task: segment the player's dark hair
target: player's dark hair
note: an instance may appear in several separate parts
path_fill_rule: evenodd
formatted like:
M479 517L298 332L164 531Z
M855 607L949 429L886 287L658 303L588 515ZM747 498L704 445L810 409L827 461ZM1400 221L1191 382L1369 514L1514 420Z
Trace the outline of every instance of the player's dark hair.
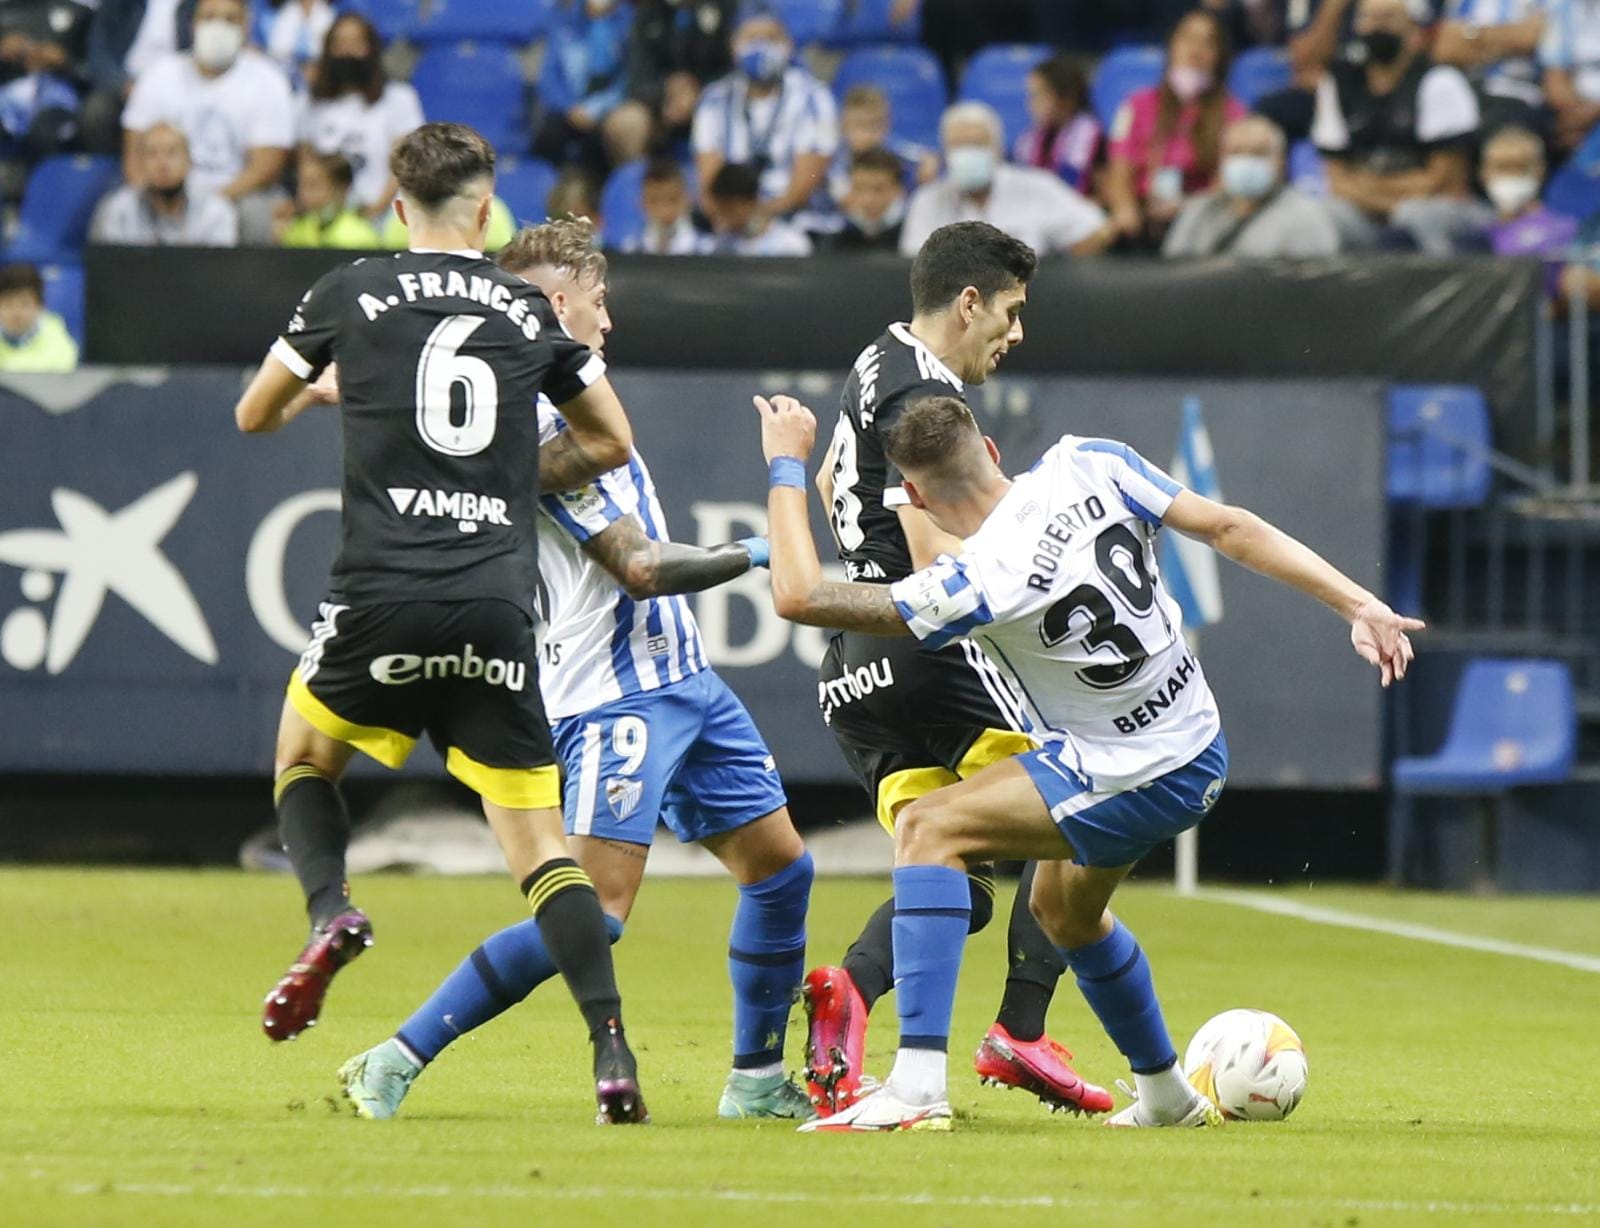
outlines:
M20 291L29 291L42 302L44 291L43 279L37 267L28 263L13 263L0 267L0 295Z
M904 181L905 169L899 157L891 151L880 146L867 149L854 154L850 159L849 172L864 171L882 172L891 176L897 181Z
M1081 111L1086 103L1088 91L1088 79L1083 67L1076 59L1065 55L1056 55L1042 61L1031 70L1057 98L1070 105L1074 112Z
M1037 258L1031 246L982 221L963 221L940 227L928 237L914 259L911 274L911 289L914 314L926 314L946 309L968 285L976 289L986 303L1001 291L1029 283L1037 268Z
M474 182L494 177L495 151L482 135L470 127L458 123L433 122L424 124L405 136L396 144L391 159L391 169L403 194L423 208L433 210L460 194Z
M497 263L508 272L521 275L534 268L545 267L568 271L579 284L596 284L605 280L608 269L608 259L596 244L596 228L589 219L569 216L520 229L496 257Z
M726 163L718 171L711 181L708 194L712 199L730 201L755 201L759 199L760 172L755 165L747 163Z
M962 447L971 439L981 439L982 434L969 407L959 397L935 396L914 400L883 433L886 455L896 467L908 472L924 473L957 465L969 455Z
M655 157L648 162L642 181L647 184L676 183L685 183L685 178L682 166L675 159L668 157Z

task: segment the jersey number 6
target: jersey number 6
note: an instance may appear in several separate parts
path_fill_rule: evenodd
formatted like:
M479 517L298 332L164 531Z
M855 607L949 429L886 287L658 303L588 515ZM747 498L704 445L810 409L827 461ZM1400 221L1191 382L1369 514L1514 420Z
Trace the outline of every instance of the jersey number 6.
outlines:
M424 442L435 451L458 457L473 456L488 447L495 435L498 404L498 384L493 370L486 360L459 352L462 346L485 321L485 316L455 315L441 320L424 343L417 367L415 393L417 428ZM456 407L457 386L461 388L459 422Z
M1090 622L1081 638L1091 651L1108 647L1123 658L1119 661L1084 667L1076 672L1080 680L1095 689L1111 689L1127 681L1142 668L1149 654L1133 629L1117 621L1115 608L1104 592L1090 584L1081 584L1047 609L1040 624L1041 641L1049 648L1074 637L1073 620L1081 614ZM1101 533L1095 543L1096 564L1101 573L1135 614L1148 614L1155 602L1154 583L1144 559L1144 544L1124 525L1116 524Z

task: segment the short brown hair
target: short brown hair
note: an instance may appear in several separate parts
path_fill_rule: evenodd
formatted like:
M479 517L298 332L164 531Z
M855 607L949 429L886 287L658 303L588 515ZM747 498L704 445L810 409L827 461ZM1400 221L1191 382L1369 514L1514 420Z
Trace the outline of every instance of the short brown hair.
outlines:
M42 302L44 291L43 279L37 267L28 263L13 263L0 267L0 295L21 291L29 291Z
M336 189L347 193L352 188L354 180L354 169L348 158L339 152L325 153L308 150L302 154L303 160L317 164L328 177Z
M391 170L398 182L401 192L425 209L436 209L465 190L470 184L482 179L494 179L495 151L482 135L467 125L432 121L419 127L397 142L391 157Z
M606 279L608 268L607 258L597 245L594 224L587 219L569 216L520 229L496 257L498 264L507 271L519 275L537 267L549 267L568 271L577 283L595 284Z
M858 171L870 171L886 173L902 184L905 177L905 165L898 156L888 149L878 146L854 154L850 159L849 168L851 173Z
M969 439L981 440L982 434L970 408L959 398L948 396L934 396L914 400L884 432L886 455L898 469L923 473L945 469L959 469L964 458L963 447Z
M854 86L847 90L842 101L842 110L873 110L887 115L890 108L889 100L884 92L875 86L862 84Z

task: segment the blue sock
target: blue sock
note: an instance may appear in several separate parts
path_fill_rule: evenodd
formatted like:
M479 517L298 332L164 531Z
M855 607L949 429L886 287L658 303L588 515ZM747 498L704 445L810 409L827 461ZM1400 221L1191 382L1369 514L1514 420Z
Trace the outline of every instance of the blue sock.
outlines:
M1111 1039L1128 1059L1134 1074L1156 1074L1172 1065L1177 1057L1155 993L1150 966L1132 933L1118 920L1109 936L1085 947L1058 950L1075 975L1079 988Z
M808 852L782 870L761 881L739 887L740 897L730 933L729 974L734 992L734 1069L752 1069L782 1062L788 1016L804 973L805 925L814 873L812 858Z
M536 920L531 918L490 936L442 982L436 991L398 1030L395 1038L426 1064L460 1036L477 1028L526 998L538 985L557 975L557 968L545 949ZM606 914L604 919L613 944L622 936L624 923Z
M971 890L966 872L941 866L914 865L894 869L895 913L893 923L893 959L900 1024L900 1048L946 1050L958 975L971 915Z

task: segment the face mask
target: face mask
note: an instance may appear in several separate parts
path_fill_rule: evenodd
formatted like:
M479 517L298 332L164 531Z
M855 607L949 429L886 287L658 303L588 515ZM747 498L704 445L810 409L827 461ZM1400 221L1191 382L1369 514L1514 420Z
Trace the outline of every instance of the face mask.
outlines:
M873 220L859 213L846 211L845 218L867 237L876 237L903 221L906 209L906 202L903 197L893 202L888 209L880 218Z
M985 190L992 184L997 166L997 156L990 147L965 145L952 148L947 155L947 165L950 178L961 192L974 193Z
M330 84L336 92L343 92L363 87L371 77L373 59L362 56L332 56L325 62Z
M1539 195L1540 180L1532 176L1496 176L1485 181L1485 190L1498 211L1503 215L1512 215L1519 212Z
M148 188L150 195L165 204L171 204L184 194L185 188L183 183L168 187L160 187L152 186Z
M1209 70L1188 66L1174 66L1167 72L1167 83L1180 100L1186 102L1192 101L1208 90L1213 82L1213 75Z
M745 75L760 84L770 84L780 79L789 64L790 50L786 43L770 40L758 40L746 44L738 56L738 66Z
M1404 40L1400 35L1390 31L1373 31L1357 38L1357 43L1364 51L1367 62L1379 65L1388 65L1397 60L1404 50Z
M243 28L229 21L215 19L197 23L194 28L193 49L194 58L202 67L214 71L224 70L232 64L244 46L245 36Z
M1249 200L1256 200L1266 196L1272 189L1276 181L1276 169L1272 160L1262 156L1240 154L1227 157L1223 160L1221 168L1221 181L1224 192L1231 196Z

